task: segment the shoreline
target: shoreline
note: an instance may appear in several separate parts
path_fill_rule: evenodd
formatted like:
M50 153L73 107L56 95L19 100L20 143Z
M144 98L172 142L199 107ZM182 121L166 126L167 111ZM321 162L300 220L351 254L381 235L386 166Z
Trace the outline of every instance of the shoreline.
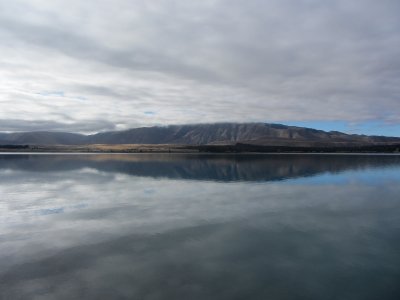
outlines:
M359 154L389 154L400 155L400 144L349 145L299 146L272 146L245 144L238 144L231 145L180 145L158 144L101 144L79 145L0 145L0 154L53 154L114 154L209 154L230 154L234 155L243 154L249 155L250 154Z
M0 151L0 156L3 155L89 155L143 155L169 155L173 156L177 155L210 156L208 155L227 156L246 156L269 155L274 155L278 156L283 155L288 155L292 156L299 155L322 156L324 155L335 156L345 155L352 156L350 155L359 156L363 155L368 156L400 156L400 153L382 152L235 152L237 153L231 152L80 152L76 151L72 152L32 151L7 151Z

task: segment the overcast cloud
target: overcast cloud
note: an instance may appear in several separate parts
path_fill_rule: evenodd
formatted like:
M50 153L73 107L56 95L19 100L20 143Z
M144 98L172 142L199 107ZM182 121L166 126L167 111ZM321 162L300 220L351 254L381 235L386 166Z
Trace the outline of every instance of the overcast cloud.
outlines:
M90 0L81 1L41 0L0 0L0 131L27 130L66 130L88 132L152 125L226 121L253 122L310 121L381 122L400 125L400 0L330 0L197 0L116 0L112 1Z

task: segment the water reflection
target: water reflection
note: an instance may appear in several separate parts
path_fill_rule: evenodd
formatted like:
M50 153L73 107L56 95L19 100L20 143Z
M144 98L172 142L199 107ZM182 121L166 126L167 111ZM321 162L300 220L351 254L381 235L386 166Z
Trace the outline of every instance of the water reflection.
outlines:
M0 155L0 169L8 169L41 172L50 172L71 171L86 168L90 168L104 172L121 173L130 175L160 178L224 181L268 181L299 177L312 176L325 172L336 173L348 170L361 170L371 168L391 167L395 165L400 165L400 156L390 155L270 155L219 155L147 154L126 155L110 154L94 155Z
M28 156L0 156L0 299L281 299L399 299L398 281L400 274L400 221L398 217L400 210L400 160L394 156L214 156L202 157L190 156L104 155Z

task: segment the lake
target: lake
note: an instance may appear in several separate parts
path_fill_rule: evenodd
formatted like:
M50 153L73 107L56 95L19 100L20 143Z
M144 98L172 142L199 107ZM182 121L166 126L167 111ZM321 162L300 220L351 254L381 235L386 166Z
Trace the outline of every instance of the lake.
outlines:
M138 154L61 155L1 154L0 160L0 299L341 299L400 299L400 156L388 155L218 155Z

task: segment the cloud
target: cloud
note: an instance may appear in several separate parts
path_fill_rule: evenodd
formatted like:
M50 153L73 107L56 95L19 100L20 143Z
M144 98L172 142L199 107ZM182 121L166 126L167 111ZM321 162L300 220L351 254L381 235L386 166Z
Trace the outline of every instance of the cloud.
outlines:
M63 131L76 132L80 131L87 132L97 132L105 130L116 130L116 125L110 122L104 121L84 121L86 120L78 121L73 121L69 123L63 123L52 121L39 121L31 120L9 119L0 119L0 127L2 131L11 132L16 131L20 132L33 131Z
M371 1L349 1L339 0L325 2L310 0L261 1L209 0L194 3L181 0L156 0L151 2L119 0L112 3L105 1L18 1L0 1L0 78L3 84L0 88L0 119L33 120L59 122L89 120L93 122L109 121L120 128L159 124L230 121L340 121L354 122L377 121L399 124L400 106L399 99L400 65L397 51L400 47L400 21L397 15L400 5L396 0ZM145 115L145 111L157 111L156 115ZM63 91L63 97L58 97L53 91Z

